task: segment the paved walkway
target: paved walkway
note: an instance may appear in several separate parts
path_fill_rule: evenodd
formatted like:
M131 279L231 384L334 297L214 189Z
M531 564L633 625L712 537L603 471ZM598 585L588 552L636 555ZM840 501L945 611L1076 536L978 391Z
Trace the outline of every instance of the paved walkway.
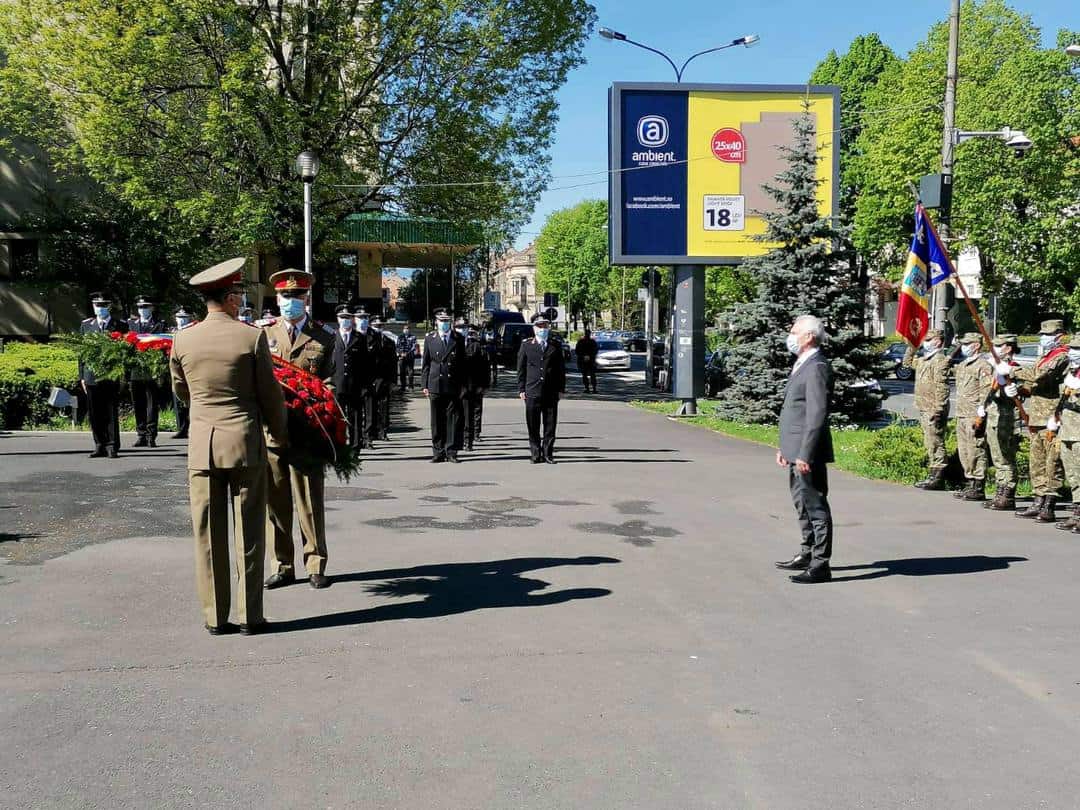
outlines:
M316 593L303 583L266 595L273 634L211 638L203 631L196 604L180 443L104 462L84 459L86 437L0 435L0 730L0 804L6 807L850 808L1075 807L1080 746L1080 653L1078 649L1080 543L1074 537L967 506L945 496L834 475L837 582L816 588L792 585L771 563L795 550L794 518L772 452L608 401L569 400L562 408L558 467L528 465L520 406L505 383L500 396L487 401L483 444L460 465L429 465L425 403L415 398L396 423L392 441L369 455L361 478L328 489L331 588Z

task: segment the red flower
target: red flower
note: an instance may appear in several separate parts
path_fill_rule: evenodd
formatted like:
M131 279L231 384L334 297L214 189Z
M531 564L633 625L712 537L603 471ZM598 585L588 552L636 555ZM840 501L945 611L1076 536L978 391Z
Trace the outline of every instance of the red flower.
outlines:
M115 339L120 339L123 335L119 332L115 331L109 333L110 338Z

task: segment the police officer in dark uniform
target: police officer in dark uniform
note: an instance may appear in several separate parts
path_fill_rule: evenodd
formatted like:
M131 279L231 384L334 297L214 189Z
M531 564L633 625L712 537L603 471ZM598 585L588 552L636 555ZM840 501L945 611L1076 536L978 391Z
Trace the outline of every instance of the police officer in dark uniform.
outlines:
M431 431L433 452L432 463L438 463L448 460L458 464L458 423L461 418L461 390L465 374L465 345L460 336L453 332L450 316L443 308L435 311L436 331L426 334L423 347L421 382L424 395L429 398L431 418Z
M410 324L406 323L403 327L402 333L397 339L396 346L399 388L403 392L406 388L406 381L410 391L414 386L415 362L417 347L417 339L411 332Z
M134 374L129 382L138 437L133 447L156 447L159 418L159 404L163 387L162 381L142 378ZM139 295L136 299L137 316L128 321L128 330L137 334L156 334L165 332L164 323L156 317L153 303L147 296Z
M354 308L343 303L335 309L337 324L333 349L334 372L333 383L338 400L345 414L348 430L348 439L351 446L358 448L364 446L362 433L364 401L362 389L365 382L363 374L365 353L361 347L367 338L358 334L355 324Z
M464 432L463 440L465 449L472 450L475 442L480 436L482 425L483 398L490 381L490 366L486 351L479 338L479 332L475 327L471 327L463 320L457 334L465 336L465 358L466 368L464 384L462 390L463 415L462 424Z
M177 439L187 439L190 423L190 407L173 393L173 402L177 429L172 438ZM174 335L179 332L196 324L197 322L191 313L187 311L182 305L174 314L176 327L173 331Z
M378 352L381 345L381 338L371 327L371 317L362 306L357 306L353 308L354 325L357 339L351 350L352 357L349 362L351 370L351 399L355 404L359 447L373 447L371 424L376 417L373 393L373 382L378 360Z
M551 335L549 314L538 313L533 317L534 337L522 341L519 351L517 363L519 396L524 402L532 463L556 464L553 454L557 423L559 397L565 392L566 380L566 367L561 342Z
M383 319L377 315L371 319L371 333L378 339L375 345L375 359L373 367L372 389L372 419L369 425L369 437L371 441L378 440L387 441L390 413L390 396L397 374L396 339L383 331Z
M117 458L120 445L119 412L120 382L98 379L92 368L80 363L79 368L80 384L88 400L89 419L95 450L90 454L90 458ZM128 325L124 320L112 318L110 308L111 302L102 292L91 293L91 302L95 315L81 322L80 333L93 333L128 332Z

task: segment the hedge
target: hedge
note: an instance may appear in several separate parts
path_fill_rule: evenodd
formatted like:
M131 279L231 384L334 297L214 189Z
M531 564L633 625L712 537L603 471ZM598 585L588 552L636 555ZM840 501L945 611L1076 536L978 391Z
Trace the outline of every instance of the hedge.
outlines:
M53 386L74 391L78 383L78 365L73 351L54 344L6 343L0 355L0 429L15 430L30 426L49 422L57 413L47 402L50 391Z

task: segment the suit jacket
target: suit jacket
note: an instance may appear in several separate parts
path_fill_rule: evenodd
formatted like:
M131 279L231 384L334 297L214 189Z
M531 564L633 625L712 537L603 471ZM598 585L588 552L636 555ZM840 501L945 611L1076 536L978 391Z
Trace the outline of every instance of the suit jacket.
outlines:
M780 452L791 464L800 458L808 463L826 463L834 461L831 435L828 423L830 395L832 386L831 366L819 350L815 355L806 360L788 380L785 392L785 397L780 416Z
M286 319L278 319L263 328L267 338L270 353L279 357L320 378L328 385L333 386L333 379L335 375L334 356L334 336L326 331L322 326L308 317L294 341L290 342ZM280 446L278 439L272 433L268 440L270 448Z
M393 335L384 331L370 330L368 334L378 338L376 353L376 359L373 377L378 382L389 382L397 379L397 340Z
M286 411L282 391L274 376L271 356L265 334L219 312L212 312L202 323L175 333L170 362L173 390L179 399L190 405L188 468L197 470L257 467L267 463L263 427L280 443L287 440Z
M466 372L464 340L458 334L451 332L446 343L435 331L425 336L423 352L421 379L421 387L434 395L460 395Z
M362 374L362 353L358 350L364 338L355 329L348 333L348 341L343 341L340 330L334 333L333 354L333 385L338 396L344 401L349 401L353 394L357 379Z
M128 333L128 325L126 321L113 317L103 330L95 316L82 321L80 328L80 334L95 333L107 333L111 332ZM80 362L79 367L79 378L88 385L94 385L98 383L93 370Z
M517 365L519 393L524 393L527 399L557 400L560 394L565 392L566 382L566 368L561 342L553 337L548 339L545 350L541 351L540 342L535 338L529 338L522 341L519 351Z
M136 318L127 320L128 330L140 334L158 334L167 332L163 321L159 320L144 321L140 319Z
M482 392L490 386L490 361L484 346L479 340L466 341L465 353L466 359L465 392L472 393Z

